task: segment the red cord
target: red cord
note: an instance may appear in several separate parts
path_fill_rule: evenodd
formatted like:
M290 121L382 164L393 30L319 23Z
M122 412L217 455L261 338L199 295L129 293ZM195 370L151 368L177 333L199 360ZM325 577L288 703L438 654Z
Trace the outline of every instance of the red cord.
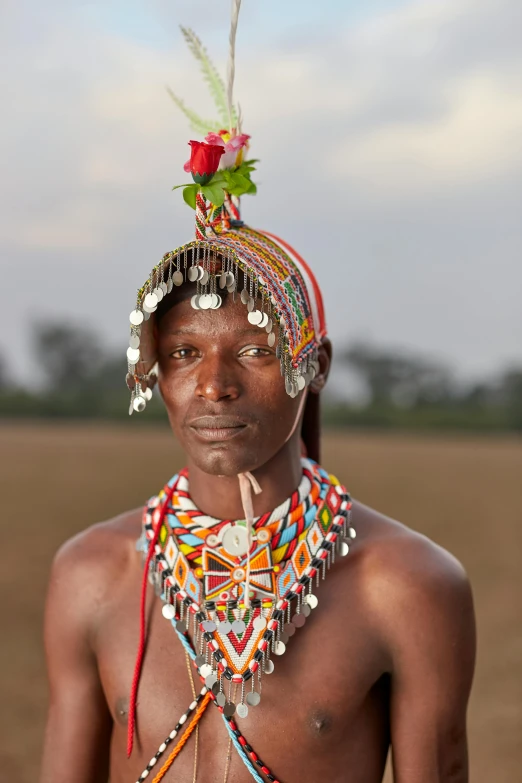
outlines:
M130 696L128 720L127 753L127 757L131 756L133 745L137 696L145 649L146 635L146 612L147 580L150 562L153 556L162 526L166 511L176 486L177 482L174 482L173 486L168 488L167 494L159 515L157 526L152 540L149 547L144 569L142 582L140 606L140 621L139 642Z

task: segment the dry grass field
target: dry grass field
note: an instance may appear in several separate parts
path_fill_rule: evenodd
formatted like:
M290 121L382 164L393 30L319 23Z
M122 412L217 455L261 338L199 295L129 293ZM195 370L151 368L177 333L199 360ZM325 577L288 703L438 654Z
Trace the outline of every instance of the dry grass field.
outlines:
M472 783L514 783L519 780L522 761L522 440L513 438L462 438L346 433L325 438L323 462L343 480L355 497L417 529L454 553L464 563L474 587L479 639L478 664L469 711L469 734ZM2 596L0 778L11 783L36 783L46 705L46 687L41 637L42 615L46 582L53 554L62 541L88 525L140 504L182 464L182 455L167 430L97 424L30 424L0 426L0 479L2 495L2 541L0 569Z

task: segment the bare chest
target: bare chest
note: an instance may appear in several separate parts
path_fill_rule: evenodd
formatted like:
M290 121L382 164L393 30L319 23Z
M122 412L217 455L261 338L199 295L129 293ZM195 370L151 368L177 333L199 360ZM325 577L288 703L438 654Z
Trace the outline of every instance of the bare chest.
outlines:
M387 683L378 651L357 601L356 581L347 560L332 570L318 591L319 605L306 622L289 641L286 654L275 659L274 673L262 677L260 704L250 708L246 719L237 718L238 729L281 783L314 780L327 774L330 781L341 780L347 764L359 771L350 780L371 783L381 779L388 745L387 708ZM138 697L137 718L137 740L132 757L127 761L125 752L128 703L138 637L139 573L137 578L119 590L118 599L107 609L98 633L97 648L100 676L114 723L112 746L111 783L134 782L172 729L202 686L171 624L161 616L161 600L149 593L148 640ZM197 747L198 781L223 780L227 773L229 783L246 783L252 779L230 743L223 717L211 702L199 724ZM168 781L193 781L196 739L194 734L163 780ZM231 692L230 699L238 701L241 694ZM232 758L227 766L227 754L230 749Z

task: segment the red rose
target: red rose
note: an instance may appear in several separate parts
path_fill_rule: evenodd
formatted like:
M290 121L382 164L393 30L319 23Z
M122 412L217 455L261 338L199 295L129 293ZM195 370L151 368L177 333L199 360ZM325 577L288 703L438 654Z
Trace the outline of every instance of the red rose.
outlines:
M191 147L190 166L190 171L194 180L198 184L203 185L208 184L218 169L221 157L225 150L224 146L195 141L191 140L189 143Z

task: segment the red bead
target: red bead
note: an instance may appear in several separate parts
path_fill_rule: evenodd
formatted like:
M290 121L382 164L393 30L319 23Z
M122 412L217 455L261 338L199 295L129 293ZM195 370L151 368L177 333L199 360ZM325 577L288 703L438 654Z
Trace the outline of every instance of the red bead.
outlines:
M239 737L239 741L242 746L244 746L248 743L246 743L246 740L242 735Z
M258 760L258 758L257 754L253 751L251 751L250 755L252 759L254 762Z
M266 775L270 774L270 770L265 766L262 766L261 768L262 772Z

